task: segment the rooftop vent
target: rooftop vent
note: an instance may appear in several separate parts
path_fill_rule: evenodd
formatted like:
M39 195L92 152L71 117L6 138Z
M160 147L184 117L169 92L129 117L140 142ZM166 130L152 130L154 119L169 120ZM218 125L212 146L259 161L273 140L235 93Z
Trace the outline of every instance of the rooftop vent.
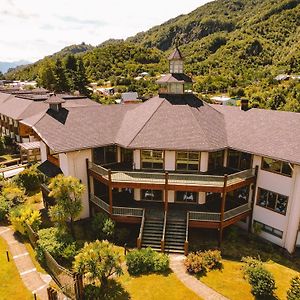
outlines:
M49 95L51 96L46 100L44 102L49 104L49 108L52 110L57 111L57 112L61 110L62 106L62 105L65 101L64 99L59 97L54 93Z

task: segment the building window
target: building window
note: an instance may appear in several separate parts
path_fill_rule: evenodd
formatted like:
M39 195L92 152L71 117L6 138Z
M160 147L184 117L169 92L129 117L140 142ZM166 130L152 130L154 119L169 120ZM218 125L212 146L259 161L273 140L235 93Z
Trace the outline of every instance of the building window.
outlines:
M261 168L266 171L272 172L280 174L291 177L292 175L292 169L289 163L278 160L276 160L269 158L263 157L262 160L262 164Z
M142 169L146 169L161 170L163 169L164 160L164 156L163 151L159 150L142 150L141 153L141 161Z
M95 148L93 150L93 159L94 163L101 165L102 164L106 164L113 163L117 162L117 147L115 146L109 146L105 147Z
M258 187L257 205L267 208L284 215L286 214L286 212L288 201L288 197L274 192L259 188Z
M228 153L228 167L233 169L242 170L250 169L252 164L252 156L251 154L233 150L229 150Z
M223 168L224 155L224 151L217 151L215 152L210 152L209 155L208 166L208 170L214 170Z
M190 192L178 191L176 192L175 193L175 202L192 203L197 203L198 201L198 193L194 192Z
M153 201L163 201L163 191L161 190L155 190L147 189L149 190L142 189L141 192L141 198L142 200Z
M254 220L254 221L253 225L255 226L259 226L261 230L265 232L275 236L281 239L283 236L283 231L277 229L267 225L258 221Z
M198 171L199 169L200 157L200 153L198 152L176 152L176 170L181 171Z
M241 188L240 188L233 191L228 192L227 195L227 199L239 204L244 204L248 203L249 196L250 186L246 186Z

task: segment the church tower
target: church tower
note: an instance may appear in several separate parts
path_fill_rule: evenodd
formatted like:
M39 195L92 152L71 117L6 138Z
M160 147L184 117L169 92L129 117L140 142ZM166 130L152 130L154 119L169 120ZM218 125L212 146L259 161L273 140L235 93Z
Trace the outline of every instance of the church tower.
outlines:
M157 81L160 87L159 90L159 94L173 94L178 95L188 93L190 93L192 88L192 79L184 74L184 60L180 51L177 47L171 54L168 59L169 61L169 71L170 73L164 76Z

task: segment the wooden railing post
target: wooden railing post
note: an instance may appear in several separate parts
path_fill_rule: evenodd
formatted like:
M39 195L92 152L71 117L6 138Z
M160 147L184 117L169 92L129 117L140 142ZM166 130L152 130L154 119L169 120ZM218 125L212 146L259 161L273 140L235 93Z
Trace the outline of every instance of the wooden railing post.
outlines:
M248 232L250 233L252 230L253 214L254 205L256 192L257 180L258 173L259 167L260 166L256 165L255 170L255 181L253 185L253 189L252 193L251 202L250 209L251 207L251 213L249 217L248 224Z
M168 211L168 182L169 176L168 172L165 172L165 190L164 209L166 211Z
M189 218L190 213L188 211L187 214L186 229L186 236L184 246L184 255L186 256L188 255L189 247L188 234L189 236L189 220L190 216Z
M110 204L109 210L111 216L113 212L113 203L112 188L111 170L110 168L108 171L108 179L109 181L108 186L109 206Z
M90 159L86 158L86 164L87 180L87 184L88 194L88 198L89 202L88 200L89 210L89 216L93 215L92 214L92 210L90 201L91 189L90 181L89 170L89 160Z
M224 183L221 204L220 220L219 233L219 239L218 244L220 248L221 246L221 245L223 237L223 227L224 217L225 207L227 191L227 184L228 176L226 173L224 176Z

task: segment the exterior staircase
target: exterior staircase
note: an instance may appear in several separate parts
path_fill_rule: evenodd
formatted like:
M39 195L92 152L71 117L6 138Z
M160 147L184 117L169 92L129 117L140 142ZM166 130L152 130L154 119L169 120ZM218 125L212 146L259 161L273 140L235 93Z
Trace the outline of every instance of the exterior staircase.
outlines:
M156 251L160 251L161 249L161 242L163 231L164 223L163 219L152 219L146 218L145 220L142 238L142 248L145 248L150 247Z
M168 253L180 253L184 254L184 247L186 236L186 220L167 219L166 231L165 238L165 252Z

